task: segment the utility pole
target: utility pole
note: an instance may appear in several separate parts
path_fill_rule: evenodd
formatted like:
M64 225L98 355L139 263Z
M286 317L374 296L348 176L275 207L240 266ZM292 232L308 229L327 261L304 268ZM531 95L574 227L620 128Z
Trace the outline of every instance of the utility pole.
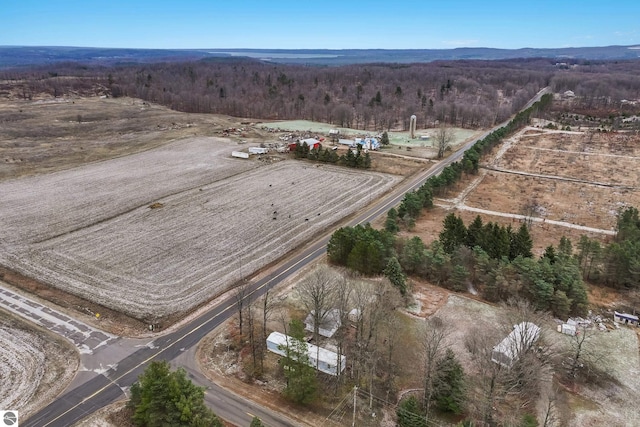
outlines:
M357 385L354 386L353 405L353 410L352 427L355 427L356 406L357 390Z

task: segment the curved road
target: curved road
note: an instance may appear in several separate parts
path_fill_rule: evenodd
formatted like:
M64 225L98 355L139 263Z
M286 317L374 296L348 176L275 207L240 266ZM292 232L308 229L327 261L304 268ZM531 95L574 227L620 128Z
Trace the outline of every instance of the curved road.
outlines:
M150 361L157 360L167 360L172 361L191 349L195 348L198 342L235 313L235 299L230 297L217 306L173 332L155 339L152 346L143 347L123 359L104 373L67 392L22 423L23 426L44 427L64 427L69 426L99 409L123 397L124 391L134 383ZM206 394L206 400L216 413L223 418L240 425L248 425L253 415L260 417L269 426L294 426L295 424L280 414L275 414L228 392L218 392L216 386L203 379L199 373L190 368L189 373L198 384L208 383L210 388ZM372 221L400 203L406 192L418 188L430 177L438 174L448 165L462 158L464 152L495 129L504 126L505 122L467 143L459 150L440 162L433 168L423 171L404 181L383 198L369 206L367 210L348 221L345 225L351 226ZM307 246L302 252L280 264L272 273L250 285L248 298L256 298L302 268L326 254L326 246L331 234L327 233ZM522 109L526 109L547 92L549 88L544 88Z

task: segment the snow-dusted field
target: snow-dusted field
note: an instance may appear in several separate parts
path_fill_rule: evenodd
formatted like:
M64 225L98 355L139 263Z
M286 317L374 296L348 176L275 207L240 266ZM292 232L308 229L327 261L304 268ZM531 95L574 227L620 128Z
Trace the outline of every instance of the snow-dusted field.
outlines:
M265 266L340 218L360 208L400 180L395 176L296 161L284 161L269 165L229 158L234 145L219 139L201 138L176 143L151 151L52 174L0 183L3 202L0 206L0 263L56 287L138 318L151 319L183 312L221 292L245 275ZM159 203L158 208L149 208L152 203Z
M54 339L17 319L13 319L0 310L0 376L2 387L0 387L0 408L5 409L19 410L21 418L25 418L31 413L54 397L67 386L75 373L78 365L78 358L74 351L68 343L62 343L62 339Z

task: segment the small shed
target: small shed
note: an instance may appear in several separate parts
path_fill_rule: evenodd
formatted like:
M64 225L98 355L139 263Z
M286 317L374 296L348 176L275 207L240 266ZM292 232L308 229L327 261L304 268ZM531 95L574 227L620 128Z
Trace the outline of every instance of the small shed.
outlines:
M344 371L346 364L346 357L335 352L311 344L307 344L307 354L309 359L310 365L322 372L330 375L337 376L338 372L338 363L340 372ZM282 356L286 356L286 347L290 341L291 337L278 332L272 332L267 339L267 349L272 352Z
M637 316L626 313L622 313L615 311L614 312L614 321L623 324L630 324L636 326L640 326L639 319L639 317Z
M572 325L567 323L562 323L557 326L557 331L563 334L574 336L577 334L577 330L576 325Z
M340 130L338 129L330 129L329 132L329 136L336 136L340 135Z
M341 325L341 318L339 309L332 309L327 312L324 317L320 323L319 328L319 334L324 337L331 338L339 328ZM304 322L305 326L305 330L312 332L314 331L314 313L313 309L306 318Z
M348 314L348 318L350 322L355 323L360 319L361 315L361 311L357 308L353 308Z
M537 340L541 329L536 325L530 322L523 322L515 326L510 334L506 337L497 345L493 348L491 358L492 362L499 364L505 367L510 368L517 360L522 352L528 350Z

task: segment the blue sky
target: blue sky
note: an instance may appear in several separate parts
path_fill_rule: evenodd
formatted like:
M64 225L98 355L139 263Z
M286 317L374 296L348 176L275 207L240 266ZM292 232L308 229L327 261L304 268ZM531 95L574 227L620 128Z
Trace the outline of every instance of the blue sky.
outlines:
M519 0L420 1L280 0L276 1L220 0L185 0L181 1L145 0L113 0L109 1L77 0L2 0L0 6L0 45L27 45L149 48L181 48L348 49L352 48L415 49L440 49L460 47L491 47L500 48L629 45L640 44L640 0L607 1Z

